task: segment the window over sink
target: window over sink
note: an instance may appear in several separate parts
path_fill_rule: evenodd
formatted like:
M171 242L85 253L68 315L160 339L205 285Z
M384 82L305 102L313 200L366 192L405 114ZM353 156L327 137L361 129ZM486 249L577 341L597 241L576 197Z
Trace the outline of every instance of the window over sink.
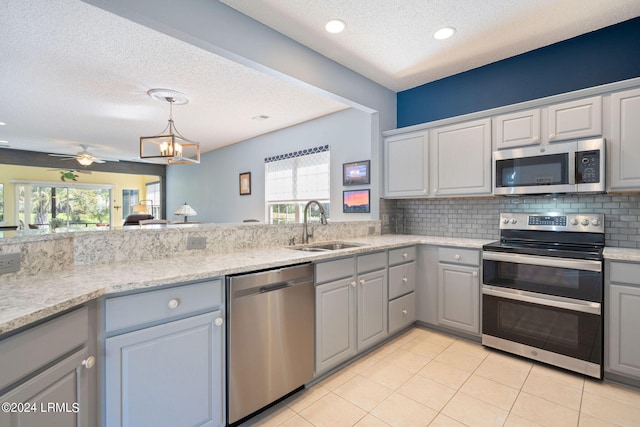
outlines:
M330 154L329 145L317 147L271 157L265 158L265 190L266 222L271 224L298 223L303 222L303 210L306 203L311 200L317 200L323 205L327 218L329 218L330 196ZM310 210L309 217L312 221L314 217L320 218L319 210Z

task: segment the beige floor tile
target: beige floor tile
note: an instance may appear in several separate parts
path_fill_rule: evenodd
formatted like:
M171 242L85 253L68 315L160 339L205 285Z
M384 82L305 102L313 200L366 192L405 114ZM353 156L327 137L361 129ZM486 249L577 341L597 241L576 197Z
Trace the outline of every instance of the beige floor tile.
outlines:
M401 346L392 342L389 343L374 350L369 354L372 356L381 359L387 356L393 352L401 347Z
M419 355L432 359L439 355L443 351L452 344L445 344L428 340L419 339L415 339L402 346L402 349L406 350Z
M349 367L345 367L326 378L318 384L329 390L333 390L341 385L359 373Z
M368 414L360 420L354 427L387 427L391 426L389 424L370 414Z
M419 375L454 389L459 389L471 374L465 371L435 360L433 360L417 373Z
M430 380L420 375L415 375L400 387L397 391L399 393L437 411L441 410L455 394L456 390L436 382Z
M295 415L288 419L284 422L278 425L278 427L314 427L314 425L306 420L301 416L299 414L295 414Z
M465 425L459 422L440 413L436 417L429 425L429 427L466 427Z
M523 391L569 408L579 412L582 398L582 390L568 386L563 383L557 382L554 377L546 375L541 375L537 374L532 371L526 380L522 388Z
M640 425L640 408L622 402L617 400L613 400L585 391L583 394L581 412L599 419L623 426L636 426Z
M419 337L419 333L414 331L418 331L420 330L415 328L410 330L395 338L391 341L390 342L400 347L401 347L408 342L414 340L418 335Z
M483 347L480 343L468 341L463 339L459 339L450 345L450 349L455 350L459 350L464 351L473 355L480 357L487 357L491 352L487 349Z
M581 427L619 427L618 425L599 419L584 413L580 413L580 416L578 426Z
M548 427L562 427L577 426L579 412L527 393L521 392L516 400L512 410L514 414Z
M311 404L323 397L330 392L328 389L318 384L302 391L298 393L291 398L286 402L287 406L296 412L299 412Z
M443 414L460 422L468 426L475 427L489 427L502 426L507 417L508 412L475 398L460 392L458 392L445 407L442 411Z
M374 364L381 359L380 357L370 354L361 358L349 365L349 368L358 373L362 372Z
M383 359L379 361L364 371L359 374L380 384L393 390L395 390L413 376L413 372L405 368Z
M299 413L303 418L311 423L316 427L329 427L352 426L367 414L365 411L333 393L329 393L306 408Z
M278 426L287 420L296 415L294 411L285 405L276 405L246 422L241 425L246 426L273 427Z
M420 339L442 344L448 346L454 343L457 339L444 333L428 330L424 330L424 333L419 336Z
M413 373L417 372L425 366L431 359L406 350L401 348L400 348L395 351L387 356L383 359L403 367L409 370Z
M357 375L334 390L334 393L348 401L367 411L370 411L391 394L392 390L376 382L360 375Z
M536 363L535 362L529 374L541 377L549 378L555 382L574 388L578 389L582 392L586 378L583 375L566 371L562 369Z
M510 410L520 391L477 375L472 375L464 384L460 389L460 391L475 398L507 411Z
M489 355L482 363L474 373L475 374L516 389L520 389L524 383L532 366L532 364L523 365L506 363L502 358L496 358Z
M510 413L503 427L542 427L541 425L534 422L525 418L519 416L513 413Z
M487 358L487 359L523 369L527 369L529 370L534 366L535 362L529 359L515 355L495 350L491 350Z
M439 354L434 360L438 361L470 373L474 371L483 361L486 357L477 356L459 349L453 349L451 346Z
M594 394L640 408L640 390L619 384L604 381L600 381L593 379L586 379L584 386L584 391L588 393Z
M380 419L393 426L399 427L408 426L428 426L431 421L436 417L437 411L429 408L415 401L397 393L393 393L370 413Z

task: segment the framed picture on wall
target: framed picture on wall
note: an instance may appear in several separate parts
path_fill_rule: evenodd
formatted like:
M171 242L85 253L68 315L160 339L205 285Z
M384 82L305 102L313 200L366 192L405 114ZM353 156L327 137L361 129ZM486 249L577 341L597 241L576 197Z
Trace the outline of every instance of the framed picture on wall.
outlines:
M365 161L353 162L343 164L343 185L347 186L350 185L357 185L370 184L370 159Z
M343 191L343 213L370 213L370 189L361 189L359 190L353 190Z
M239 194L242 195L250 195L251 193L251 174L250 172L246 172L244 173L240 173L239 178Z

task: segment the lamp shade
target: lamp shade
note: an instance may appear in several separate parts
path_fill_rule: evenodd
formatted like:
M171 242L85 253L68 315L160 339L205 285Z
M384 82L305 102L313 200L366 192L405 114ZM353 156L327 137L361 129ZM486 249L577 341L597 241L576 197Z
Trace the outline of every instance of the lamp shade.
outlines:
M174 215L181 216L196 216L197 212L185 202L185 203L178 208L174 213Z

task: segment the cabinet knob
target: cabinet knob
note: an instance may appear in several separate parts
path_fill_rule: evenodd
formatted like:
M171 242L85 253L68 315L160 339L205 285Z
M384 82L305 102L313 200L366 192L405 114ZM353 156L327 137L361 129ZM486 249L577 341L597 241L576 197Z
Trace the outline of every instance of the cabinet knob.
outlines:
M539 142L539 138L540 137L537 136L533 137L533 142Z
M359 282L362 286L363 285L365 284L365 279L360 279Z
M556 135L557 134L552 133L549 135L549 139L551 140L555 139Z
M406 252L405 251L402 255L403 258L407 258L408 257L408 253Z
M177 308L180 304L180 300L176 298L172 299L168 302L168 307L169 309L173 309Z
M473 277L477 277L478 276L478 272L476 271L475 270L472 274Z
M81 362L83 363L82 364L85 368L90 369L95 365L95 361L96 361L94 356L91 356Z
M214 324L217 326L221 326L223 323L223 318L219 317L215 319Z
M403 315L407 315L408 312L407 309L403 309L402 312Z
M403 277L402 280L405 284L406 283L408 282L408 278L407 277Z
M354 280L355 281L351 281L350 283L352 287L355 287L356 285L356 281Z
M455 254L454 258L457 260L460 260L461 258L462 257L458 254Z

